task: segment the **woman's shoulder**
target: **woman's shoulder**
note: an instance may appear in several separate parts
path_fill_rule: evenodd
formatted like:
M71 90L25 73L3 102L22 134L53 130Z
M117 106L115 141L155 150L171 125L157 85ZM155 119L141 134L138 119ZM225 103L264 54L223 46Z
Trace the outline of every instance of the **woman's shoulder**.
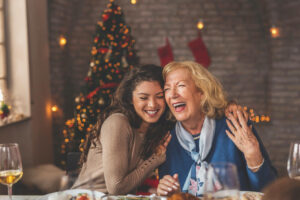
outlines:
M122 129L123 131L128 130L132 131L131 130L131 127L127 117L124 114L120 113L114 113L104 120L104 121L101 128L103 131L103 129L112 131L114 130L118 130Z
M120 122L129 123L127 116L126 116L122 113L113 113L104 120L104 123L113 123L117 122L122 123Z

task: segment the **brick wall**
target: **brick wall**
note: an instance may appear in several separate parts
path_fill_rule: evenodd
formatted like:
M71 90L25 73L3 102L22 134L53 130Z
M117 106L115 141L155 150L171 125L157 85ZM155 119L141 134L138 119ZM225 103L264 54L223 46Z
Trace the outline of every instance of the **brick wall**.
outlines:
M260 114L271 114L272 123L265 125L258 125L257 128L273 160L281 175L285 173L287 154L289 142L293 139L300 138L300 125L297 116L299 112L299 75L300 71L299 64L299 25L300 15L297 11L300 5L296 0L288 0L285 4L280 1L264 0L213 0L141 0L135 5L131 5L129 0L120 0L116 2L123 8L126 22L132 29L132 33L137 42L136 47L142 63L160 64L156 49L164 44L165 37L169 37L173 50L175 60L193 60L192 54L186 44L197 37L196 23L200 17L204 20L205 28L202 32L203 39L211 56L212 62L209 70L219 78L228 94L229 98L237 98L240 103L254 109ZM60 128L65 119L72 117L74 97L78 95L89 67L90 49L93 35L95 31L95 25L98 20L108 1L91 0L87 1L73 0L50 0L49 5L50 46L52 98L64 111L54 118L55 135L60 133ZM283 28L281 37L276 39L270 39L268 29L272 22L276 23ZM68 43L64 50L58 46L57 40L60 34L65 34L68 38Z
M271 157L278 169L280 174L286 174L286 164L290 141L300 140L300 122L299 118L300 110L300 59L299 55L300 51L300 16L299 12L300 6L300 2L295 0L284 1L274 0L265 0L264 12L262 12L263 18L265 19L265 24L274 25L280 28L280 37L270 40L270 47L271 67L269 74L268 105L269 103L272 119L272 125L265 130L265 140Z

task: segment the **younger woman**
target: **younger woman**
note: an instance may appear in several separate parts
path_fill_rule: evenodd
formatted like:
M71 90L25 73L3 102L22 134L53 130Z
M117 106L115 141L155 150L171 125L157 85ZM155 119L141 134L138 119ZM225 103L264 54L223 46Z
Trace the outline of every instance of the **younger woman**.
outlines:
M166 120L167 111L163 91L163 87L162 68L154 65L146 65L130 70L121 82L113 97L111 105L101 114L97 129L90 134L85 146L85 150L81 158L83 163L79 176L77 180L72 188L92 188L101 192L118 195L132 193L151 173L156 168L165 161L165 153L170 137L168 131L172 126L171 122Z

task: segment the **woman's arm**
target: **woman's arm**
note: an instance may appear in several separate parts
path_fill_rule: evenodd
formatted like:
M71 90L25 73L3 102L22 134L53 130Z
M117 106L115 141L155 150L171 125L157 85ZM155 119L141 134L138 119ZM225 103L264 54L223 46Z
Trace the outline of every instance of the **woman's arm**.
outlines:
M248 124L248 114L243 110L239 107L238 109L233 112L237 113L234 115L230 113L227 116L230 121L227 120L227 124L230 130L230 132L226 130L228 137L233 141L236 146L243 154L246 161L248 177L251 185L251 188L256 191L259 191L265 186L272 181L277 177L277 173L275 169L272 165L266 150L265 149L262 142L259 137L255 130L252 126Z
M248 125L248 115L246 111L245 111L240 107L231 113L227 114L227 118L230 120L226 120L228 126L230 130L226 130L226 132L228 136L234 143L237 147L244 154L249 170L250 168L253 172L258 171L259 167L264 161L264 159L260 149L260 145L257 139L252 130L252 125Z
M158 155L156 154L153 155L148 159L138 164L134 170L130 171L129 167L131 164L129 163L132 152L130 152L130 147L131 141L134 136L131 128L128 122L126 117L121 115L113 115L102 125L101 129L100 140L102 145L103 155L103 167L105 180L107 189L110 194L126 194L130 192L139 186L142 182L155 168L165 160L165 154Z
M264 161L257 171L254 171L248 168L247 167L247 172L249 180L251 185L251 189L255 191L261 191L265 186L269 184L277 178L277 172L275 168L273 166L271 162L268 154L259 136L254 128L252 130L257 139L259 143L261 152L264 159Z

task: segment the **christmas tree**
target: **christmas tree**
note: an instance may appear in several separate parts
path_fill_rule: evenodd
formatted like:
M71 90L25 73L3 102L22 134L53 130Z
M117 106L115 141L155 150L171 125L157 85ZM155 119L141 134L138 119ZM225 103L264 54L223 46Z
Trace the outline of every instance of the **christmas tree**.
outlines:
M96 33L94 37L91 52L90 67L86 78L85 79L86 84L79 96L75 98L75 102L76 106L75 111L74 118L66 121L63 131L63 141L61 145L61 155L62 153L61 166L65 165L66 156L68 152L74 152L84 150L79 148L81 143L85 141L86 136L97 121L97 117L109 104L114 91L123 77L124 73L129 70L138 63L138 61L134 47L134 40L130 34L131 32L129 27L125 23L124 16L120 7L112 0L111 0L106 9L101 16L102 21L97 22Z

